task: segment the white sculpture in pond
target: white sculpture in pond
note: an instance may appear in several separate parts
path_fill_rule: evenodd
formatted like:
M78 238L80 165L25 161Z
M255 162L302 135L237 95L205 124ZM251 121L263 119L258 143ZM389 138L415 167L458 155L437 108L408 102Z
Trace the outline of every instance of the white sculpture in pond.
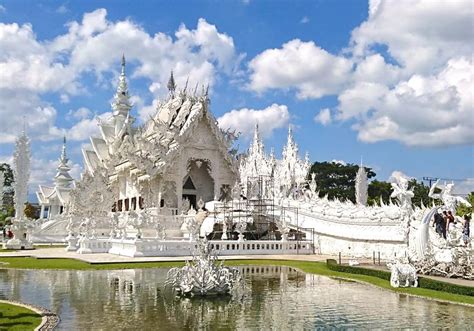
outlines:
M166 282L166 286L171 286L174 292L180 296L207 296L228 294L232 294L233 291L241 281L241 277L240 272L234 268L223 267L223 262L219 262L215 253L213 253L208 242L199 239L191 261L187 260L185 266L181 268L173 268L168 271Z
M404 263L400 261L395 262L397 263L388 263L387 266L391 271L390 283L392 287L418 287L418 276L416 275L416 271L415 267L408 263Z

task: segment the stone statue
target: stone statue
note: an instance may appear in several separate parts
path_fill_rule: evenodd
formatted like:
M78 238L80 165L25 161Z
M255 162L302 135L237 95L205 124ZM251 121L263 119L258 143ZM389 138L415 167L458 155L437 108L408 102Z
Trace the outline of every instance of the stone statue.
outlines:
M454 185L453 183L447 184L445 186L440 193L433 193L437 187L439 183L439 178L431 187L428 196L434 199L440 199L443 203L445 209L450 211L455 214L458 205L463 204L471 208L471 204L465 199L461 197L452 195L452 190Z
M418 287L418 278L416 274L416 270L414 266L413 266L407 262L398 261L395 263L387 263L387 266L391 271L390 283L392 287Z

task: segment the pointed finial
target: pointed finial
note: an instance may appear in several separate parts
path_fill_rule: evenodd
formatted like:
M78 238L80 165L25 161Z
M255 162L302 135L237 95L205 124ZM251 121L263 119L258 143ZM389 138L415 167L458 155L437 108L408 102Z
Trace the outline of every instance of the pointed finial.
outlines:
M176 88L176 84L174 78L173 71L171 71L170 77L168 82L167 87L169 91L172 94L174 94Z
M66 145L66 137L64 134L63 139L63 145Z
M205 95L204 93L205 97L208 97L209 87L209 83L208 83L205 90Z
M122 74L125 74L125 68L126 62L124 54L122 54L121 66L121 70Z

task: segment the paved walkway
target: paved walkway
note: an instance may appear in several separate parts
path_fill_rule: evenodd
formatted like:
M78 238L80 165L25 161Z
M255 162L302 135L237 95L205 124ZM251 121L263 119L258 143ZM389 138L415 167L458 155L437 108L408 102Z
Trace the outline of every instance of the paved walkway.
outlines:
M65 258L74 259L93 264L116 263L160 262L183 261L190 258L190 256L172 257L129 257L110 254L106 253L84 254L79 254L75 252L67 252L64 247L55 247L51 248L43 248L32 250L25 250L0 253L0 257L34 257L39 259L54 258ZM312 261L324 261L331 258L338 260L338 257L329 255L310 254L306 255L248 255L226 256L220 256L221 259L228 260L254 259L279 260ZM474 287L474 281L460 279L448 278L433 276L423 276L448 283L472 287ZM378 269L388 271L385 266L385 262L381 261L381 265L374 265L371 259L357 259L361 267ZM342 258L342 263L347 263L351 258Z

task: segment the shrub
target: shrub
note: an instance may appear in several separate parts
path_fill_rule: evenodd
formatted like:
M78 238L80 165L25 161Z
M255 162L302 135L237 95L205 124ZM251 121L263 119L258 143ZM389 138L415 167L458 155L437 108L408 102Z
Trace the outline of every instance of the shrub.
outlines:
M418 287L428 289L463 295L470 296L474 296L474 287L471 287L454 284L449 283L421 276L418 276ZM370 269L359 267L355 267L344 265L339 265L336 260L332 259L328 259L326 261L328 269L336 271L354 274L360 274L380 278L389 281L391 273L387 271L381 270Z

